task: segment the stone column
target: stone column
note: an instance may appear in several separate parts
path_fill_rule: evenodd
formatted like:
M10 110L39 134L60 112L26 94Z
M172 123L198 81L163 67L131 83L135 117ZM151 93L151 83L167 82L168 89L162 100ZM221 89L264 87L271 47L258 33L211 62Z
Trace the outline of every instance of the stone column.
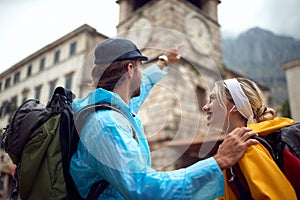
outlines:
M133 6L135 2L135 0L118 0L117 3L119 3L120 8L119 11L119 23L120 23L128 18L133 11Z
M218 4L221 2L218 0L207 0L204 4L203 6L203 10L207 13L209 17L217 22L218 20L218 8L217 10Z

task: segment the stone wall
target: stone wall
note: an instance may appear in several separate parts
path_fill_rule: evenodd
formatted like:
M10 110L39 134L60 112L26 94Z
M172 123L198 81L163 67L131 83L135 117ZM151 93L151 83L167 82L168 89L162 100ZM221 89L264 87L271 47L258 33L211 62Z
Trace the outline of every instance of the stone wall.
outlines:
M298 89L299 85L300 69L300 58L282 64L282 66L285 71L286 75L288 92L289 96L289 102L291 114L293 119L298 122L300 121L300 90Z

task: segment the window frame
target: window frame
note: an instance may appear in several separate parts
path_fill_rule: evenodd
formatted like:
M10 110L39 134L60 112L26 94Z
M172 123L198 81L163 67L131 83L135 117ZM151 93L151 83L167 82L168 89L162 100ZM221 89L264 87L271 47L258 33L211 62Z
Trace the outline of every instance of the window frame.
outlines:
M55 64L59 62L60 58L60 50L56 50L54 54L54 62L53 60L54 64Z

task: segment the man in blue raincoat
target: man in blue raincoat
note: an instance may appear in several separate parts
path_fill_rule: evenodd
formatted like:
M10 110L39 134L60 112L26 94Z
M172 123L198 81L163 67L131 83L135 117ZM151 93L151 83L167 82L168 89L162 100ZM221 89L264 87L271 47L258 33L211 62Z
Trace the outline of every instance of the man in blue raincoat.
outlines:
M77 100L73 104L74 111L78 111L88 105L92 105L101 102L113 105L122 111L122 113L111 110L100 110L91 114L82 129L77 151L73 156L71 161L70 172L81 196L87 198L92 186L100 180L106 180L109 184L97 199L207 199L213 199L223 195L224 189L223 175L221 170L229 167L236 163L242 156L247 147L258 142L248 137L256 134L245 128L239 128L230 133L219 148L215 156L196 163L184 169L165 172L159 172L151 168L151 158L149 148L141 122L136 113L154 85L166 75L162 70L168 62L175 63L179 60L178 49L173 49L161 57L156 64L147 68L141 72L142 61L147 61L147 57L143 56L134 43L125 39L107 39L96 46L94 51L95 65L91 73L95 83L96 89L88 94L85 98Z

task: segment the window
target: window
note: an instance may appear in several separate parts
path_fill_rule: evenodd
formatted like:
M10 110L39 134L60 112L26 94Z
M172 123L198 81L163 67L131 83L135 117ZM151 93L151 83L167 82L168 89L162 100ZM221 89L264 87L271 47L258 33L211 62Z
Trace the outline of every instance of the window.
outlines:
M26 96L24 96L22 100L22 102L24 102L29 98Z
M27 69L27 77L31 76L32 70L32 65L30 64Z
M2 108L2 112L3 116L7 114L9 114L10 104L8 101L4 101L3 104Z
M206 95L206 91L203 87L199 86L196 87L196 92L198 103L199 109L202 110L202 108L206 103L207 102Z
M6 77L5 84L5 88L6 90L9 86L10 87L11 78L9 76L7 79Z
M0 82L0 93L2 90L2 82Z
M0 117L2 117L3 113L3 108L4 107L0 106Z
M10 113L14 112L17 108L17 96L14 96L11 100L10 108L9 112L10 110Z
M72 82L73 72L69 74L67 74L65 78L66 78L65 87L65 88L70 89L71 89L72 85Z
M59 61L60 54L60 50L58 50L55 52L54 59L54 64L58 63Z
M35 99L38 99L39 100L41 96L41 90L42 86L39 86L35 88Z
M52 97L54 90L56 86L56 80L49 82L49 99Z
M74 55L76 52L76 45L77 43L76 42L72 42L70 46L70 56Z
M14 78L14 84L18 83L20 80L20 71L19 71L15 73Z
M40 63L39 68L41 72L44 68L45 66L45 58L42 58L40 61Z
M23 100L21 101L24 102L28 97L28 93L29 95L30 89L28 88L24 88L22 91Z

